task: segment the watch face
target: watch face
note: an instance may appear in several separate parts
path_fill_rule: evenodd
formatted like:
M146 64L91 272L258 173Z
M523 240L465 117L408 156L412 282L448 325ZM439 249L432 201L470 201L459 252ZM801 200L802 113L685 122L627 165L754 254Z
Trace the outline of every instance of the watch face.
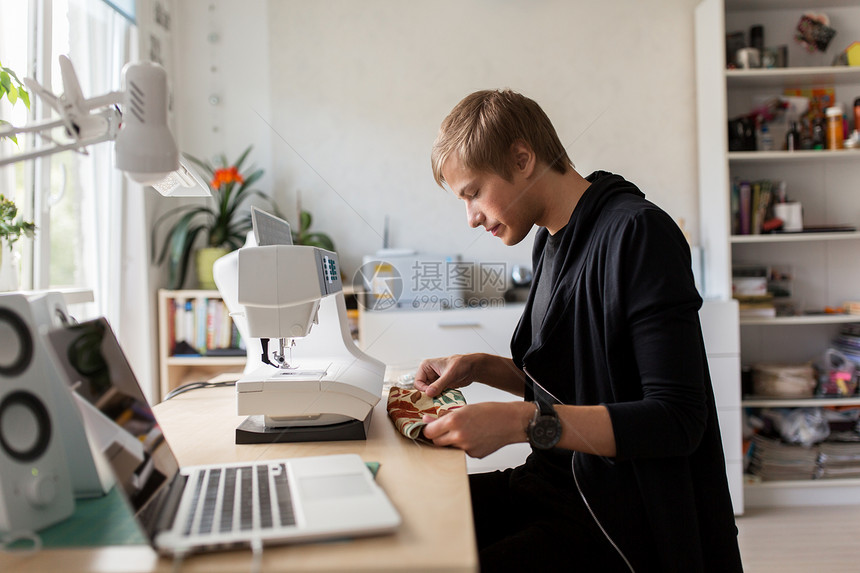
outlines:
M539 449L549 449L555 446L560 439L561 427L559 420L554 416L544 415L538 417L530 429L530 440L533 446Z

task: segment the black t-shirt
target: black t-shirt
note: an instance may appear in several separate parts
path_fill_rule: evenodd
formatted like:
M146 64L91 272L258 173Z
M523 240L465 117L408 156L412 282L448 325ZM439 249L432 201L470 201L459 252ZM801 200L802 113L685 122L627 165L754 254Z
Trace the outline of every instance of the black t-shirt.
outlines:
M544 255L541 264L541 272L535 287L535 294L531 317L531 325L534 343L534 334L539 332L550 303L552 291L552 286L555 282L560 265L555 263L560 241L561 233L557 232L555 236L549 235L544 250Z

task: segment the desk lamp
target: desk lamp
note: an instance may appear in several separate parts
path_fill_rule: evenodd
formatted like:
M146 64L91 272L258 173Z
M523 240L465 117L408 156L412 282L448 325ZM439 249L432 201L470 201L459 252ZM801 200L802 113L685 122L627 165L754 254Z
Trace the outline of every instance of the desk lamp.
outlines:
M129 179L143 185L151 185L163 196L211 196L208 186L190 165L181 160L175 141L167 125L167 110L168 96L166 72L160 65L150 62L129 63L123 69L124 89L88 99L83 96L73 64L67 56L59 55L59 62L64 90L64 94L56 96L32 78L24 78L24 83L59 114L60 118L0 130L0 139L21 133L36 133L51 145L0 159L0 167L68 150L75 150L84 153L87 146L105 141L115 140L115 167L125 172ZM59 142L51 136L50 131L60 127L64 128L64 135L70 142ZM121 103L124 113L117 108Z

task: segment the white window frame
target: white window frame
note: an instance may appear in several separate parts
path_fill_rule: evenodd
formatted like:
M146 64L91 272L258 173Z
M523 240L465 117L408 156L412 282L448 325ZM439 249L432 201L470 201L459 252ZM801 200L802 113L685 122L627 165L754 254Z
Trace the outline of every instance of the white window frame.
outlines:
M25 199L19 208L26 218L37 223L37 232L33 241L21 241L21 271L19 277L20 288L24 290L48 290L61 286L66 290L94 292L96 304L84 310L86 315L112 315L117 305L110 292L117 289L113 283L118 280L116 266L120 256L117 250L122 242L115 237L117 230L112 222L118 219L117 213L121 211L121 177L112 172L90 185L92 198L79 197L81 206L86 204L87 213L84 217L94 216L97 220L92 222L92 228L99 227L83 249L83 258L79 264L87 275L78 274L74 285L51 285L51 190L52 186L51 159L56 155L28 161L24 166ZM33 77L44 86L55 93L61 93L64 89L53 80L56 56L53 44L55 15L58 3L53 0L28 0L27 70L17 70L20 76ZM106 65L118 68L107 71L108 76L99 81L110 83L110 89L119 89L119 72L123 63L114 61L117 53L126 53L125 61L133 59L137 48L135 34L128 29L119 28L119 37L114 32L118 21L124 22L128 15L120 12L121 17L103 24L110 35L102 37L102 44L108 44L114 51L106 55ZM30 121L40 121L56 117L49 106L36 95L31 93ZM111 159L85 168L101 174L103 164L112 164L112 144L102 143L89 147L90 154L110 155ZM90 65L86 58L72 56L79 76L83 76L81 66ZM22 144L32 148L36 142L35 134L18 139ZM98 0L68 0L74 2L99 4ZM102 94L88 93L87 86L83 86L85 98ZM109 176L114 178L107 184L103 183ZM91 52L86 47L79 52Z

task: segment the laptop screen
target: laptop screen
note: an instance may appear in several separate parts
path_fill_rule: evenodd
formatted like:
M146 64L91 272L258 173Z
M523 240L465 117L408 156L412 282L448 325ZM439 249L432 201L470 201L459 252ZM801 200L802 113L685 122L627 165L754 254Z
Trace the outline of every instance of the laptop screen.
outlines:
M98 434L108 442L104 450L116 478L118 486L122 487L136 514L151 501L163 495L179 468L177 460L164 439L162 432L132 370L108 322L103 318L49 331L48 336L52 348L74 391L91 404L114 424L101 424L111 430L100 429ZM130 442L136 447L123 447ZM150 532L149 524L143 526Z

